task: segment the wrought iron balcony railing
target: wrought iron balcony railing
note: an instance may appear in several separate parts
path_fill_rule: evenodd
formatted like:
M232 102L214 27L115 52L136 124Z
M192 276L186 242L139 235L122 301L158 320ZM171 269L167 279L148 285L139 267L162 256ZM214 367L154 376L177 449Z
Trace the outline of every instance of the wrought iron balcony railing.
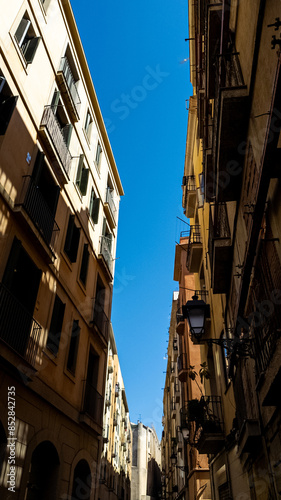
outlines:
M111 253L111 248L112 240L105 236L102 236L100 242L100 253L103 257L106 263L111 274L112 274L113 270L113 261Z
M54 251L55 236L59 233L59 228L49 207L45 199L40 190L33 181L32 176L27 175L23 177L23 187L20 200L17 206L22 206L42 236L48 246Z
M35 366L36 361L40 355L41 348L40 346L42 329L32 316L10 291L0 282L0 338L16 352L24 358L27 362L33 366Z
M65 56L66 57L62 57L59 69L59 72L63 72L62 73L70 95L72 100L73 105L78 113L79 111L80 106L81 102L77 89L77 85L73 76L67 57Z
M99 394L95 387L87 380L85 380L84 392L83 411L89 415L97 424L101 425L102 423L103 408L104 400L101 394Z
M106 191L106 202L109 206L113 220L116 225L117 211L112 194L112 190L108 187Z
M210 262L212 262L213 258L213 241L220 239L230 239L231 237L227 211L226 203L217 203L210 206L209 217L209 242L208 246Z
M91 322L96 326L106 342L108 342L109 338L109 320L107 316L104 311L103 306L96 301L94 303L93 314L93 318Z
M55 115L54 110L51 106L45 106L40 126L42 128L46 128L50 138L52 142L52 145L55 150L66 173L69 175L70 171L71 161L71 155L69 151L66 143L64 137L61 126Z

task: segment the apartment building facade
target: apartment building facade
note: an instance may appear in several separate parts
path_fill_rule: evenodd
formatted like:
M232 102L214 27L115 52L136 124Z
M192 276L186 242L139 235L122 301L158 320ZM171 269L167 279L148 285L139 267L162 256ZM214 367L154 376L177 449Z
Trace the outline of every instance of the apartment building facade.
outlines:
M183 182L183 209L190 222L186 264L188 270L194 273L196 289L209 291L204 301L210 306L210 317L199 334L193 335L193 341L200 344L201 360L206 361L212 377L204 381L205 393L211 396L203 405L200 425L202 438L195 444L199 452L208 452L212 492L212 498L279 498L281 489L280 407L277 387L280 379L280 280L281 276L280 255L280 81L280 9L276 1L260 1L256 2L210 1L189 2L189 33L191 80L194 92L189 101L187 144ZM217 408L210 406L214 395L219 403ZM187 318L189 305L181 311ZM196 298L194 304L206 311Z
M99 498L104 500L108 499L117 498L121 500L130 500L131 496L131 471L132 449L132 432L130 420L128 404L123 380L113 331L111 327L109 339L106 384L106 388L104 402L103 427L103 445L100 470L99 483Z
M0 496L7 499L12 493L15 499L79 498L96 499L99 485L98 466L101 454L104 400L119 203L123 190L69 1L27 0L19 4L13 1L5 5L5 15L1 17L0 40L0 195L1 199L0 246L0 421L1 452L0 457ZM16 437L14 464L9 463L9 438Z
M201 367L200 346L192 344L187 323L182 317L181 308L194 294L194 276L186 270L186 251L188 239L184 231L180 239L180 243L176 247L175 257L174 278L179 284L179 292L174 292L173 296L169 334L167 367L163 401L163 430L161 446L162 450L162 497L167 499L210 499L211 495L208 460L206 454L200 454L190 439L190 425L186 422L189 408L205 397L204 388L201 382L200 371Z
M161 494L161 445L158 439L155 429L144 425L141 421L136 424L131 423L132 433L132 460L131 475L132 479L131 496L131 500L157 500Z

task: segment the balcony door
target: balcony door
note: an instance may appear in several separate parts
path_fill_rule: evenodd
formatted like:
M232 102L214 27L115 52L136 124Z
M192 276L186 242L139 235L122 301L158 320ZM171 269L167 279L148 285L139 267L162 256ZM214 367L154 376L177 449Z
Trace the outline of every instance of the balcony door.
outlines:
M2 282L4 286L1 289L0 326L0 337L4 340L20 354L24 356L29 336L33 318L32 318L41 278L41 271L36 266L22 246L21 241L15 237L12 246L5 270Z
M57 207L60 190L60 188L55 182L45 162L45 154L39 151L37 156L32 175L33 180L34 184L38 187L52 215L55 216Z

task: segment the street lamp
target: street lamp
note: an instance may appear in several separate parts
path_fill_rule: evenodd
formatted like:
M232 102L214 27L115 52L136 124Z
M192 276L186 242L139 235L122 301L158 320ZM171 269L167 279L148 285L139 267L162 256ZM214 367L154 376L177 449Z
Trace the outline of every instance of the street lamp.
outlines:
M205 325L206 319L210 317L210 306L203 301L198 299L198 295L194 295L191 300L187 301L185 305L182 306L183 317L187 319L189 325L191 336L193 336L196 340L200 341L201 337L205 334Z
M176 465L177 461L177 456L175 452L174 451L170 457L172 465Z

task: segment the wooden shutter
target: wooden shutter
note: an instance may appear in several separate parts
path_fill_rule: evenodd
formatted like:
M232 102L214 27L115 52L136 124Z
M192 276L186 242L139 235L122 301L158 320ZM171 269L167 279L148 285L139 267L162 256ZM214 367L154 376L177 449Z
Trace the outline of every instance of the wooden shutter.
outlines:
M69 218L68 226L67 231L64 248L64 250L67 254L68 255L70 251L71 247L71 243L73 235L74 223L74 215L70 215Z
M83 196L85 196L87 191L88 178L89 174L89 169L83 167L81 175L80 190Z
M108 249L110 253L112 249L112 245L113 237L112 233L108 233L106 236L108 244Z
M86 284L88 268L89 258L88 244L84 244L84 246L82 260L80 272L80 279L84 285Z
M43 152L39 151L38 151L34 165L32 176L34 182L36 185L39 181L44 163L45 155Z
M81 180L82 170L84 158L84 154L81 154L79 159L77 171L76 180L76 184L80 189L81 184Z
M0 135L4 135L6 131L8 126L15 107L17 102L18 96L10 96L4 101L0 104Z
M98 220L99 211L100 199L95 197L94 191L92 189L90 204L89 212L90 210L90 215L94 223L97 224Z
M21 46L25 38L31 22L30 20L23 17L15 33L15 37L19 45Z
M52 100L51 105L52 111L53 109L54 114L56 114L59 101L60 96L60 92L57 90L55 90Z
M56 294L53 310L52 316L47 342L47 347L56 355L58 351L64 315L65 305Z
M33 60L39 43L40 37L34 37L27 42L23 51L24 57L26 61L27 65L28 64L32 63Z
M73 234L71 246L70 259L72 263L76 262L78 249L80 236L80 228L77 228L74 224L73 233Z

